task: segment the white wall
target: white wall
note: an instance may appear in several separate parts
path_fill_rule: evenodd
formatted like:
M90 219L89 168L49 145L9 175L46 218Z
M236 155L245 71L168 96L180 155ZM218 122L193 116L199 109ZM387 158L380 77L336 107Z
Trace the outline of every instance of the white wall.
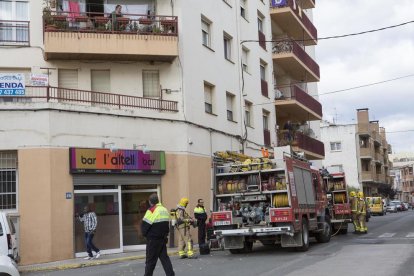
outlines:
M324 144L325 148L325 158L322 162L323 166L326 167L336 165L342 165L345 173L348 186L359 188L358 169L357 151L356 134L356 126L353 124L349 125L339 125L323 126L320 128L321 132L321 140ZM330 145L331 142L341 142L342 147L342 151L332 151Z

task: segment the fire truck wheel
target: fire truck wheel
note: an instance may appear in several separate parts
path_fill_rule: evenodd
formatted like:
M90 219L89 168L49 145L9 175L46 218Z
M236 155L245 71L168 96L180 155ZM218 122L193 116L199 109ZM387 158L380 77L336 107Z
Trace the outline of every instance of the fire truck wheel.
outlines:
M229 249L230 253L233 254L240 254L241 253L241 249Z
M306 218L303 218L302 221L302 245L301 247L297 247L296 250L302 252L308 251L309 247L309 233L308 222Z
M320 243L326 243L330 241L332 233L332 229L331 227L330 220L326 220L326 221L323 226L323 231L315 235L316 240Z
M240 249L229 249L230 253L233 254L249 253L252 252L253 244L253 242L251 241L245 241L244 244L244 248Z

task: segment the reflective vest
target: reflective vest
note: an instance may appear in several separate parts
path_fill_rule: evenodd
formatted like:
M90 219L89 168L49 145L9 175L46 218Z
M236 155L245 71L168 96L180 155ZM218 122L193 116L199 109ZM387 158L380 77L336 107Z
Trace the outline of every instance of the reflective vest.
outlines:
M206 213L204 208L202 207L197 207L194 209L194 213L197 214L202 214Z
M168 235L169 229L169 221L170 215L167 209L163 207L161 203L158 203L147 210L143 219L142 227L142 231L144 236L150 239L160 239L164 238Z

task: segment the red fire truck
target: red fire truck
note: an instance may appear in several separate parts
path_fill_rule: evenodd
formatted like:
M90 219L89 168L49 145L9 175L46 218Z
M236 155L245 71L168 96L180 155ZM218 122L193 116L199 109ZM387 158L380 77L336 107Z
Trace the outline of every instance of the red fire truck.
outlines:
M269 160L264 158L227 164L223 162L219 165L215 165L214 211L212 215L212 221L214 232L222 241L222 245L232 253L251 252L254 241L259 241L265 245L281 244L282 247L290 247L295 248L299 251L307 251L309 247L309 237L314 236L319 243L329 242L332 234L330 209L328 203L326 187L319 171L312 168L308 162L285 154L282 158Z

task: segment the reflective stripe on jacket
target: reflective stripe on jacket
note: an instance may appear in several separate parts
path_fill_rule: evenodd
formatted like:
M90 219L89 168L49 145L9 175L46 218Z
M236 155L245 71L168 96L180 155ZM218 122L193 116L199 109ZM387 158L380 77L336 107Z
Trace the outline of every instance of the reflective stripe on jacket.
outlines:
M366 215L366 203L364 199L359 199L358 202L358 211L361 215L362 214Z
M357 197L351 197L351 212L357 212L358 206L358 201Z
M169 219L170 215L167 209L163 207L161 203L158 203L147 210L145 215L143 219L141 228L143 236L149 239L162 239L167 238L169 231Z
M197 206L194 210L194 215L197 220L204 223L207 219L207 214L204 207L200 206Z

